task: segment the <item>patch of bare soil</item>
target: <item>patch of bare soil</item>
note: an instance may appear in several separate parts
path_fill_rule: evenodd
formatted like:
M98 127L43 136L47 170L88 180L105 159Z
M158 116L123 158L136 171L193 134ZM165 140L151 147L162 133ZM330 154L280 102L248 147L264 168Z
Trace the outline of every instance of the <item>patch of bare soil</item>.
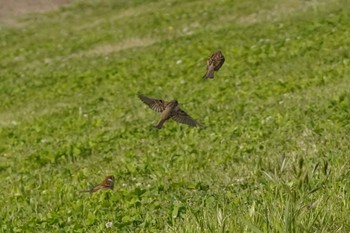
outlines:
M68 3L72 1L70 0L0 0L0 23L9 22L13 21L15 18L28 13L35 12L41 12L51 10Z

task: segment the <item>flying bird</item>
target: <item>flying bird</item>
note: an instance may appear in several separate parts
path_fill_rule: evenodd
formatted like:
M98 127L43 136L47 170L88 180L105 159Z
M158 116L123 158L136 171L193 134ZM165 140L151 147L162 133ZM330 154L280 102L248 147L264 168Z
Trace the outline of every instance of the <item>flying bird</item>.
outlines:
M102 189L112 189L112 191L114 187L114 183L115 179L114 176L107 176L103 181L103 182L95 186L89 190L83 191L81 192L88 192L92 193L98 191Z
M225 57L223 55L220 50L212 54L208 59L207 64L207 68L206 66L207 71L205 75L202 77L203 79L210 78L214 79L214 71L218 71L221 67L225 61Z
M180 108L177 100L166 101L158 99L154 99L149 97L147 97L141 94L138 94L138 97L147 105L153 110L161 113L161 118L157 124L154 126L159 129L161 129L166 120L172 119L180 123L195 127L196 126L202 126L202 124L196 121L184 111Z

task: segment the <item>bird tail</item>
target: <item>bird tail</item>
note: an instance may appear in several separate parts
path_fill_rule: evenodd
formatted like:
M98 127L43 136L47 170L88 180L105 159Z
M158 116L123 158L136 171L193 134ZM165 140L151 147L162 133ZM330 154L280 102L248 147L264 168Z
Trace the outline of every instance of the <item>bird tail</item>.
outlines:
M161 119L163 120L160 120L155 126L156 128L161 129L165 121L166 120Z
M83 190L78 192L83 193L89 192L90 194L91 192L91 190Z
M210 78L214 78L214 68L209 68L205 75L202 77L203 79Z
M96 186L88 190L79 191L82 192L87 192L92 193L97 191L103 188L103 186L99 185Z

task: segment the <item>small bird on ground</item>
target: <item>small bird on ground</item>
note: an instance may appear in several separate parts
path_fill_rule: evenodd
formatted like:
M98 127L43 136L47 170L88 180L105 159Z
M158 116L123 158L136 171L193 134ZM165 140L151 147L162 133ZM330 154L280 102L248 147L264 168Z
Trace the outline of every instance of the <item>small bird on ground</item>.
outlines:
M95 186L89 190L83 191L81 192L88 192L92 193L102 189L112 189L112 191L114 187L114 183L115 179L114 176L107 176L103 181L103 182Z
M138 97L147 105L153 110L161 113L161 118L157 124L154 126L159 129L161 129L166 120L172 119L180 123L195 127L196 126L202 126L202 124L196 121L190 116L187 113L180 109L179 105L177 100L165 101L163 100L150 98L145 96L141 94L138 94Z
M223 55L220 50L218 51L217 51L210 56L207 62L207 68L206 66L207 71L205 75L204 74L203 79L210 78L214 79L214 71L218 71L221 67L225 61L225 57Z

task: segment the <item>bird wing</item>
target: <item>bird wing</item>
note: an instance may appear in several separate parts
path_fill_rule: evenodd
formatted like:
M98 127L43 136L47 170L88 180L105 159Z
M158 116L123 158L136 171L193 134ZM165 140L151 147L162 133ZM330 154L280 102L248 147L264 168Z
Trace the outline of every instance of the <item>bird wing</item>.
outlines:
M90 193L92 193L104 188L103 185L99 184L100 185L97 185L89 190Z
M157 112L162 112L164 111L167 104L167 102L163 100L150 98L145 96L141 94L139 94L138 97L147 105L153 110Z
M217 65L216 63L214 70L217 71L221 68L225 61L225 58L222 57L219 61L218 63L217 61Z
M180 109L179 109L173 113L172 119L180 123L185 124L192 126L202 126L202 124L196 121L184 111Z
M225 61L225 58L221 52L216 52L213 56L213 62L215 69L213 70L217 71L219 70Z

